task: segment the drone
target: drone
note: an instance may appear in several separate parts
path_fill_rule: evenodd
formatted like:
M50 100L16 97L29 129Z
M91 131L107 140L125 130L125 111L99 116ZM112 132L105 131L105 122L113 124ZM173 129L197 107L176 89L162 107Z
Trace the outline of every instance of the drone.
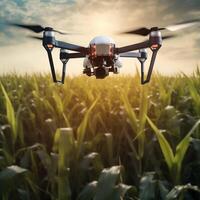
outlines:
M88 76L94 76L98 79L103 79L108 76L111 71L115 74L119 74L120 70L122 66L121 57L130 58L137 58L141 65L141 84L145 84L150 81L153 69L157 54L162 45L162 40L169 39L175 37L175 35L170 35L162 36L160 31L164 30L175 31L192 26L200 21L200 19L193 19L195 20L186 21L172 25L162 28L156 27L148 28L144 27L124 32L121 34L135 34L143 36L149 36L148 40L139 43L133 44L127 46L117 47L115 43L112 38L105 36L98 36L91 40L88 47L85 47L61 41L57 40L55 37L55 33L64 34L68 34L63 32L56 30L50 27L44 27L40 25L21 24L15 23L8 23L8 25L30 30L36 33L40 33L43 32L43 37L33 36L31 37L42 41L43 46L47 52L48 57L53 81L56 83L60 83L64 84L65 77L66 71L66 66L70 58L71 59L80 58L84 58L83 67L83 74L86 74ZM60 48L60 59L63 65L62 69L62 73L61 80L57 80L54 64L52 53L54 48ZM145 77L144 70L144 64L147 59L147 47L151 50L152 54L148 71Z

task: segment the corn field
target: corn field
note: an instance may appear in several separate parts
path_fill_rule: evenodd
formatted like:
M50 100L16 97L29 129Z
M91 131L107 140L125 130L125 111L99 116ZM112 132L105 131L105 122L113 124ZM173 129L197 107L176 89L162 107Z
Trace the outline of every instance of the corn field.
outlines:
M123 76L109 77L103 80L98 80L86 77L66 78L65 85L57 85L53 83L50 76L39 74L22 76L14 74L0 76L0 199L5 200L112 200L176 200L196 200L200 198L200 73L198 68L190 77L182 73L170 78L156 73L149 85L140 85L140 78L138 73L135 77Z

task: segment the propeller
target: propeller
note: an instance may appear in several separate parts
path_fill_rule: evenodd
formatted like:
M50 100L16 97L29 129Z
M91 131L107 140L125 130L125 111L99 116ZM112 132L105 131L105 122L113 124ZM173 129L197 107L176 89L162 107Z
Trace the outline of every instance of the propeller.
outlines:
M44 27L40 25L23 24L13 23L7 23L7 25L12 26L14 26L20 28L27 29L31 31L36 33L40 33L46 30L50 30L49 29L53 31L63 35L65 35L69 34L61 31L59 31L49 27Z
M163 40L165 40L177 37L176 35L165 35L167 36L163 36L162 39Z
M27 36L30 38L38 40L43 40L43 37L33 36Z
M162 36L162 40L166 40L177 37L177 35L165 35L167 36ZM143 42L148 42L150 40L146 40Z
M172 25L167 26L162 28L157 27L149 28L151 29L144 27L137 29L124 32L121 34L135 34L143 36L145 36L149 35L152 31L163 30L175 31L190 27L198 23L199 21L200 23L200 19L196 19L192 20L184 21L183 22Z

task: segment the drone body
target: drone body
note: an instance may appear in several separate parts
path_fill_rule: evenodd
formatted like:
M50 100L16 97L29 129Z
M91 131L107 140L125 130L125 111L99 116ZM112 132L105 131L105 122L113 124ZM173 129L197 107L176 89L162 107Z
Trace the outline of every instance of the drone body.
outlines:
M138 58L141 64L141 83L143 84L149 82L151 75L157 52L162 44L162 39L161 34L159 30L152 31L149 36L149 40L144 42L122 47L117 48L114 41L110 37L104 36L97 36L90 42L88 47L84 47L55 40L54 32L50 28L46 28L46 31L44 31L42 41L43 39L43 45L46 50L48 54L52 75L54 82L58 82L64 83L64 79L65 75L66 65L69 59L76 58L84 58L83 67L83 73L89 76L95 76L99 79L102 79L109 75L110 71L115 74L119 74L119 70L122 66L122 62L120 61L120 57L125 57ZM51 52L52 52L53 48L60 48L60 59L63 64L62 80L58 81L56 78L53 60ZM151 61L149 69L146 80L144 78L144 63L147 58L146 48L150 48L153 52ZM79 53L72 53L67 50L78 52Z
M87 74L89 76L95 75L97 79L98 78L104 78L109 75L109 72L112 72L116 74L119 73L119 68L121 68L122 64L118 55L114 53L115 46L115 42L110 37L104 36L96 36L89 44L90 54L85 57L83 65L84 68L83 73Z
M69 59L80 58L84 58L83 65L83 73L89 76L95 76L100 79L105 78L111 72L118 74L122 64L120 57L137 58L141 65L141 84L148 83L150 80L156 57L158 51L162 45L162 40L167 39L174 37L174 35L171 35L162 37L161 32L163 30L175 31L192 26L199 22L199 18L194 20L187 21L163 28L153 27L149 29L147 28L141 28L134 30L129 31L124 33L135 34L143 36L149 36L148 40L142 42L121 47L117 47L114 41L110 37L104 36L100 36L96 37L90 42L88 47L85 47L56 40L55 36L55 32L62 34L66 34L49 27L43 27L39 25L30 25L11 23L7 24L9 25L30 30L36 33L43 32L43 37L37 37L33 36L32 38L42 40L43 46L47 52L51 70L52 76L54 82L64 83L66 69L66 65ZM57 80L55 70L52 54L53 48L60 48L60 59L63 64L62 75L61 80ZM147 58L147 48L151 49L152 54L146 78L144 75L144 64Z

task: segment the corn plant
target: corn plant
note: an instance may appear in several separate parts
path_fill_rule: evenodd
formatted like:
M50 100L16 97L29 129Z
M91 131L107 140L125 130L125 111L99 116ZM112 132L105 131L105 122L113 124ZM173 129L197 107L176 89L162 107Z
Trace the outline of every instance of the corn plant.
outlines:
M127 112L128 117L133 133L133 139L131 139L127 134L128 141L131 148L136 158L139 162L138 163L138 173L141 174L142 174L142 159L144 155L145 135L145 129L146 119L145 115L147 114L148 110L148 103L147 92L147 88L143 88L141 87L140 93L141 91L140 97L139 112L138 117L136 114L128 100L127 96L122 96L126 112ZM138 142L137 149L134 146L132 141L136 141L135 140Z
M23 75L12 74L6 75L1 75L0 98L0 199L48 199L52 200L73 199L83 200L116 199L139 199L143 200L156 199L199 199L200 182L198 178L200 173L199 154L199 99L200 73L198 68L190 77L182 73L172 76L163 76L157 73L148 85L141 86L139 82L140 78L138 72L134 77L128 76L107 77L103 80L97 80L93 78L83 77L66 78L65 85L61 86L53 84L50 75L41 74ZM165 133L158 129L165 129ZM151 134L152 130L156 134Z
M99 181L94 181L88 184L79 195L78 200L103 200L101 199L108 200L112 199L115 200L122 199L127 199L132 198L132 199L136 198L136 194L137 194L136 190L134 187L123 184L120 180L121 167L119 166L111 166L113 167L107 169L103 169L98 180Z
M5 89L1 83L1 87L3 94L5 98L6 115L7 119L12 131L12 137L13 141L12 142L14 146L18 138L21 143L22 145L24 142L24 138L22 126L20 119L20 107L17 112L18 113L15 113L13 105Z
M200 122L200 120L198 120L191 130L179 143L176 148L175 154L174 155L173 150L170 146L170 145L164 136L161 132L149 118L147 117L148 122L155 133L158 139L160 146L161 149L166 162L172 179L175 185L180 184L181 169L183 160L186 152L189 146L190 138L193 133L194 133L195 129L199 126Z

